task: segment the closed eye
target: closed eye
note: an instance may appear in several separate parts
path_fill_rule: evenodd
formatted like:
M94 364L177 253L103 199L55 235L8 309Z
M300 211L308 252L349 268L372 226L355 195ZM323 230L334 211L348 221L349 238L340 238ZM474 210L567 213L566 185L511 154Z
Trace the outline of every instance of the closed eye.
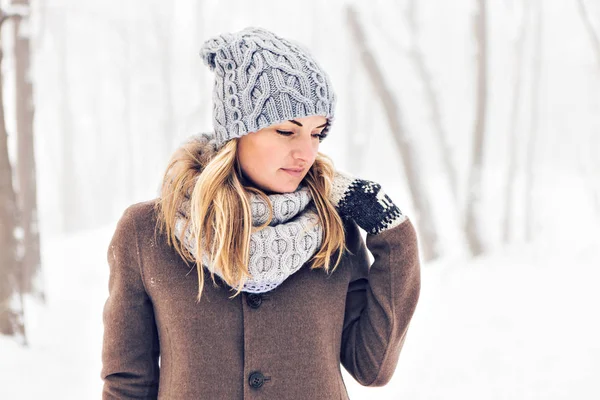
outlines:
M283 131L277 130L278 133L284 136L289 136L293 134L295 132Z
M276 130L276 132L283 136L287 136L286 137L290 136L294 134L294 132L288 131L286 131ZM319 139L319 141L321 141L328 135L326 134L319 133L317 134L313 134L312 136Z

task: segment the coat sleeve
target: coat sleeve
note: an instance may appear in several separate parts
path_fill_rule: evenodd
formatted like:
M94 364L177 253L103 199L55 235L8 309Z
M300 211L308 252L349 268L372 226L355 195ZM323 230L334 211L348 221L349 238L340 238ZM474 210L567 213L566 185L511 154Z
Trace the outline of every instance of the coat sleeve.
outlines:
M158 335L155 323L152 303L145 290L141 268L135 223L131 206L129 207L118 222L107 252L107 257L110 271L109 276L109 295L103 310L104 331L102 353L102 367L101 376L104 381L103 392L103 399L156 399L158 390L159 367L158 363L159 353Z
M363 386L384 386L390 381L395 370L420 293L420 265L416 232L410 220L406 219L400 225L375 235L367 234L366 247L356 224L352 223L347 229L348 248L354 253L350 257L353 272L347 294L342 337L340 360L345 369ZM367 253L367 247L374 259L371 265Z

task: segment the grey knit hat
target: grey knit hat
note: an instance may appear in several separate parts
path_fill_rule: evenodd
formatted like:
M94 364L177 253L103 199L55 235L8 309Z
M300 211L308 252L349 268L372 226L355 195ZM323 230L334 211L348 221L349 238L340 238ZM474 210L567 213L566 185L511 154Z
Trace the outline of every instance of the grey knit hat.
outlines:
M325 129L324 133L329 130L333 120L336 97L328 76L303 45L294 41L284 39L265 29L256 27L248 27L238 32L221 34L204 42L200 52L204 62L215 74L215 83L213 93L213 123L218 148L230 140L278 123L299 117L318 115L326 117L328 124Z

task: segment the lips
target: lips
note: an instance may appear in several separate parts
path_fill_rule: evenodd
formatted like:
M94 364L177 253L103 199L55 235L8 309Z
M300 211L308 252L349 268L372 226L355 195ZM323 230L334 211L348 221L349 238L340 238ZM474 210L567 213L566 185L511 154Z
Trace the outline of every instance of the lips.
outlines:
M301 176L304 170L303 168L293 168L285 169L287 168L282 168L282 170L293 176L297 176L295 177Z

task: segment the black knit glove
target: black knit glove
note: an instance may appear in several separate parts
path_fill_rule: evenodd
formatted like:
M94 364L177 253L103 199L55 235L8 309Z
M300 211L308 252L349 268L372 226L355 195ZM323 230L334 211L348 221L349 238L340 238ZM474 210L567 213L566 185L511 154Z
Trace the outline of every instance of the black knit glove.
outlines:
M399 209L383 191L380 185L374 182L356 178L346 173L337 170L333 182L330 200L337 209L340 216L345 220L350 219L354 220L358 225L368 233L373 234L377 234L398 225L406 219Z

